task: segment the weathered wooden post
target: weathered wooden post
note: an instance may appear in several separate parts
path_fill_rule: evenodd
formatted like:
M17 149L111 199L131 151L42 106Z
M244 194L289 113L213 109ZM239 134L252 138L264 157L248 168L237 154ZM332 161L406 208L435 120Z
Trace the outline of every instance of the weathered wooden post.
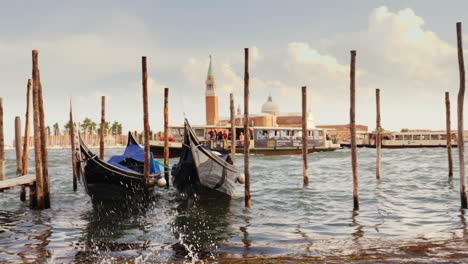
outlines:
M146 56L142 56L142 76L143 98L143 111L144 115L143 119L144 123L144 153L145 151L144 158L144 168L145 186L147 187L148 183L150 168L150 158L149 137L149 133L150 129L149 125L148 102L147 77L147 60Z
M16 155L17 171L17 175L23 175L22 156L23 155L22 150L22 141L21 136L22 138L21 129L21 120L19 116L15 116L15 149ZM21 188L20 195L20 199L21 201L25 201L26 197L26 190L24 185L22 185Z
M71 146L72 160L73 186L73 190L76 191L77 189L77 178L78 180L77 171L76 154L75 131L73 117L72 103L70 98L70 132L70 138Z
M353 205L354 210L359 210L359 195L357 161L357 150L355 118L355 73L356 51L352 49L351 54L350 77L350 121L351 143L352 164L353 180Z
M230 113L231 133L231 157L233 161L234 162L235 162L236 144L236 138L235 119L234 98L233 93L230 93Z
M376 179L379 180L381 175L381 126L380 105L380 89L376 89L376 114L377 112L376 121L376 136L375 140L376 150Z
M42 91L42 85L40 79L40 73L38 69L37 74L39 89L38 95L40 124L41 148L41 152L42 156L41 160L42 164L44 184L43 189L44 187L44 202L45 208L50 208L50 181L48 171L48 162L47 137L45 121L45 117L43 100Z
M244 163L245 185L245 207L251 208L251 204L250 181L250 144L249 121L249 49L245 47L244 51L245 59L244 84L244 133L245 134L244 141Z
M446 92L445 95L446 115L446 136L448 159L448 167L449 173L448 171L448 176L451 177L453 176L453 166L452 153L451 132L451 127L450 106L450 101L449 92Z
M39 81L38 76L39 72L37 62L37 58L38 54L37 50L32 50L33 62L33 69L32 73L33 83L33 101L34 141L35 158L36 170L36 197L35 201L31 201L32 207L40 209L45 209L44 194L44 183L42 163L41 142L39 101Z
M169 152L168 135L169 137L168 128L168 104L169 88L165 88L164 91L164 164L169 167ZM169 188L169 171L165 166L164 171L164 175L166 182L166 187Z
M27 101L26 104L25 123L25 127L23 147L22 166L22 175L26 175L28 174L29 152L29 138L30 134L29 123L30 113L31 91L31 79L28 79L27 86L27 92L26 97ZM23 184L21 187L21 191L20 196L21 201L25 201L26 199L26 188ZM35 192L31 191L31 190L35 188L34 186L30 187L30 200L34 200L35 196Z
M17 174L20 175L22 174L22 150L21 145L22 141L21 136L22 136L21 129L21 120L19 116L16 116L15 119L15 146L16 156L17 170Z
M459 69L460 83L460 87L458 95L457 113L458 119L458 134L457 139L459 158L460 180L460 189L461 203L461 207L465 209L468 208L468 204L467 200L465 184L465 169L464 146L464 140L463 136L464 132L463 117L463 109L465 89L465 74L463 53L462 34L462 26L461 22L456 23L457 33L457 45L458 55Z
M1 97L0 100L0 180L2 181L6 179L5 174L5 160L4 141L4 137L3 118L3 101Z
M102 96L101 105L101 115L100 134L100 159L104 160L104 146L105 128L105 96Z
M306 86L303 86L302 89L302 145L303 167L303 183L304 187L308 186L309 182L308 169L308 138L307 117L307 90Z

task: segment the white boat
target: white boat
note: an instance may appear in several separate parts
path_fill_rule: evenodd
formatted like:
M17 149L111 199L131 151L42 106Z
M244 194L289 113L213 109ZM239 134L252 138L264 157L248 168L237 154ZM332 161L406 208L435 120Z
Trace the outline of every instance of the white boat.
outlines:
M298 155L302 154L302 128L294 127L250 127L251 136L250 153L253 155L263 155L267 156L276 155ZM225 140L213 139L207 140L206 136L209 131L225 131L229 134L230 126L193 126L192 128L197 139L204 145L210 149L225 154L231 152L231 139ZM327 129L308 129L308 153L324 151L333 151L340 148L339 144L334 142L326 137ZM184 126L174 126L169 128L169 141L170 157L178 157L180 154L184 137ZM150 141L150 148L155 157L162 157L164 145L162 136L159 140ZM244 141L240 140L239 135L244 132L244 128L238 126L236 129L236 153L243 154Z
M426 132L385 132L381 133L382 141L381 148L420 148L425 147L429 148L438 147L446 147L447 143L447 139L445 131L428 131ZM358 147L370 147L375 148L376 143L375 141L376 137L376 133L367 133L363 134L360 134L357 143ZM457 136L456 132L451 132L451 142L452 146L457 146ZM348 140L346 141L341 141L340 144L345 147L350 147L350 141Z

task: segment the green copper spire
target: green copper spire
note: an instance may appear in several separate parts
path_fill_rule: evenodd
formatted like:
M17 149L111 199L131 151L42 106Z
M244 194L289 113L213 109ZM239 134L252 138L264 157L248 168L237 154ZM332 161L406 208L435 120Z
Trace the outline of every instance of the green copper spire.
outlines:
M207 77L210 78L210 77L214 77L212 67L212 57L210 54L209 58L210 56L210 60L209 67Z

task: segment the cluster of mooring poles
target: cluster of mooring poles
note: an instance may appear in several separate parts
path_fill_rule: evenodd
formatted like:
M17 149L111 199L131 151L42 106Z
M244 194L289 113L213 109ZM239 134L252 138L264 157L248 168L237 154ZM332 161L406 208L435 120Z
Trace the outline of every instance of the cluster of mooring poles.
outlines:
M36 169L36 184L35 188L30 189L30 193L36 192L36 199L32 199L31 206L40 209L50 208L50 183L48 171L48 161L47 142L44 112L44 108L42 94L42 85L40 79L40 75L38 63L38 50L32 50L33 62L32 80L33 100L33 113L34 135L34 146ZM31 194L29 199L33 198Z
M48 171L48 159L44 107L38 62L38 50L32 50L32 82L30 78L27 83L25 124L24 140L22 143L21 134L21 120L19 116L15 117L15 145L18 177L9 179L5 178L5 160L4 147L3 124L3 102L0 97L0 191L7 189L11 189L18 185L21 186L20 198L21 202L26 200L26 187L30 187L30 207L34 209L45 209L50 207L50 181ZM31 93L32 93L34 140L35 164L35 175L28 175L29 147L29 132Z
M458 123L457 134L457 140L460 174L460 191L461 207L466 210L468 206L465 183L465 168L464 147L463 134L464 130L463 119L463 112L465 88L465 74L463 53L462 32L462 25L460 21L456 24L457 40L457 44L459 71L459 77L460 81L457 104L457 119ZM357 162L357 149L355 119L355 77L356 51L352 50L351 53L350 78L350 123L351 145L352 166L353 180L353 206L354 210L359 210L359 192ZM376 135L375 140L376 152L376 178L378 181L381 177L381 146L382 138L381 134L380 99L380 89L376 89ZM452 146L449 92L445 92L446 118L446 143L448 158L448 175L450 179L453 175ZM306 171L303 176L306 177Z
M251 208L252 204L251 202L250 181L250 151L249 108L249 49L245 47L244 52L245 57L244 72L244 125L245 138L244 147L244 167L245 181L244 185L245 189L245 207ZM308 166L308 138L307 115L307 87L303 85L302 90L302 146L303 168L303 184L305 188L309 185ZM231 133L231 155L234 160L235 154L236 149L235 140L236 136L235 127L234 102L233 95L231 92L230 97L230 111Z
M50 207L50 182L48 172L48 166L47 139L44 118L44 107L38 62L38 50L32 50L32 82L30 78L27 83L27 99L25 119L24 140L21 140L21 121L19 116L15 117L15 143L17 166L17 174L22 176L6 180L5 173L5 164L3 122L3 101L0 97L0 191L20 185L21 189L20 197L21 201L26 201L26 187L30 187L30 208L43 209ZM465 184L465 175L463 129L463 106L465 90L465 75L461 29L462 25L459 21L456 25L460 84L457 103L457 110L458 132L457 139L460 173L460 186L461 208L468 208ZM350 124L351 146L351 160L353 184L353 210L359 210L359 191L357 157L356 122L356 89L355 85L356 73L356 50L350 50ZM249 48L244 48L244 113L243 124L245 135L244 143L245 207L252 207L250 187L250 138L249 101ZM142 56L143 119L144 127L143 138L145 155L144 160L144 175L146 183L149 184L150 160L150 148L149 143L150 137L149 114L148 109L147 58ZM307 95L307 86L302 86L302 135L303 181L304 188L309 185L308 158ZM376 155L376 179L381 180L381 156L382 132L380 112L380 89L376 89L376 133L375 137ZM165 185L169 188L169 153L168 130L168 104L169 88L164 88L164 163L165 167L164 174ZM72 155L73 191L77 190L78 173L77 168L77 133L73 119L72 103L70 99L70 135ZM446 116L446 143L448 158L448 176L453 177L452 142L449 93L445 92ZM29 130L31 93L32 92L35 164L35 175L28 175ZM234 97L231 92L230 97L231 143L231 154L233 161L235 158L236 146L236 139L234 104ZM104 160L104 140L106 136L105 101L105 96L101 97L100 154L100 158Z

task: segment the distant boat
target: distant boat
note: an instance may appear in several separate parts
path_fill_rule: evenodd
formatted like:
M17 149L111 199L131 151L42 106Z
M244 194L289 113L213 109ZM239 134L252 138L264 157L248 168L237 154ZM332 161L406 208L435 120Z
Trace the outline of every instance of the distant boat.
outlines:
M445 131L425 131L423 132L381 132L382 141L381 148L422 148L447 147L447 139ZM366 147L375 148L375 144L376 133L361 133L357 135L357 147ZM451 133L451 143L455 148L457 145L457 137L456 133ZM348 139L340 142L341 146L346 147L350 147L350 140Z
M302 154L302 128L294 127L252 127L250 131L251 135L250 153L253 155L262 155L266 156L281 155L298 155ZM230 126L194 126L192 129L196 138L211 150L226 154L231 152L231 140L207 139L204 137L211 131L230 131ZM326 137L327 129L308 129L308 153L324 151L333 151L340 148L340 144L336 144L331 140ZM185 128L181 126L173 126L169 128L169 157L180 157L184 139L184 132ZM163 157L164 149L164 138L162 137L156 141L150 141L151 152L158 158ZM244 133L244 127L235 127L237 136L235 144L236 153L242 154L244 151L244 142L239 139L240 132Z
M210 150L205 146L199 142L195 133L189 124L187 120L185 120L184 140L181 151L179 163L172 167L173 183L174 187L184 196L195 196L207 194L221 194L229 196L233 195L235 191L236 183L243 183L244 179L239 172L238 168L234 166L231 158L229 154L222 155Z
M86 191L93 200L121 200L144 199L151 198L155 193L155 187L158 182L163 179L160 168L154 160L151 154L150 176L146 184L144 174L144 151L137 143L129 132L127 146L123 154L119 156L112 156L108 162L102 160L88 149L83 140L79 136L79 150L77 154L77 164L79 173Z

